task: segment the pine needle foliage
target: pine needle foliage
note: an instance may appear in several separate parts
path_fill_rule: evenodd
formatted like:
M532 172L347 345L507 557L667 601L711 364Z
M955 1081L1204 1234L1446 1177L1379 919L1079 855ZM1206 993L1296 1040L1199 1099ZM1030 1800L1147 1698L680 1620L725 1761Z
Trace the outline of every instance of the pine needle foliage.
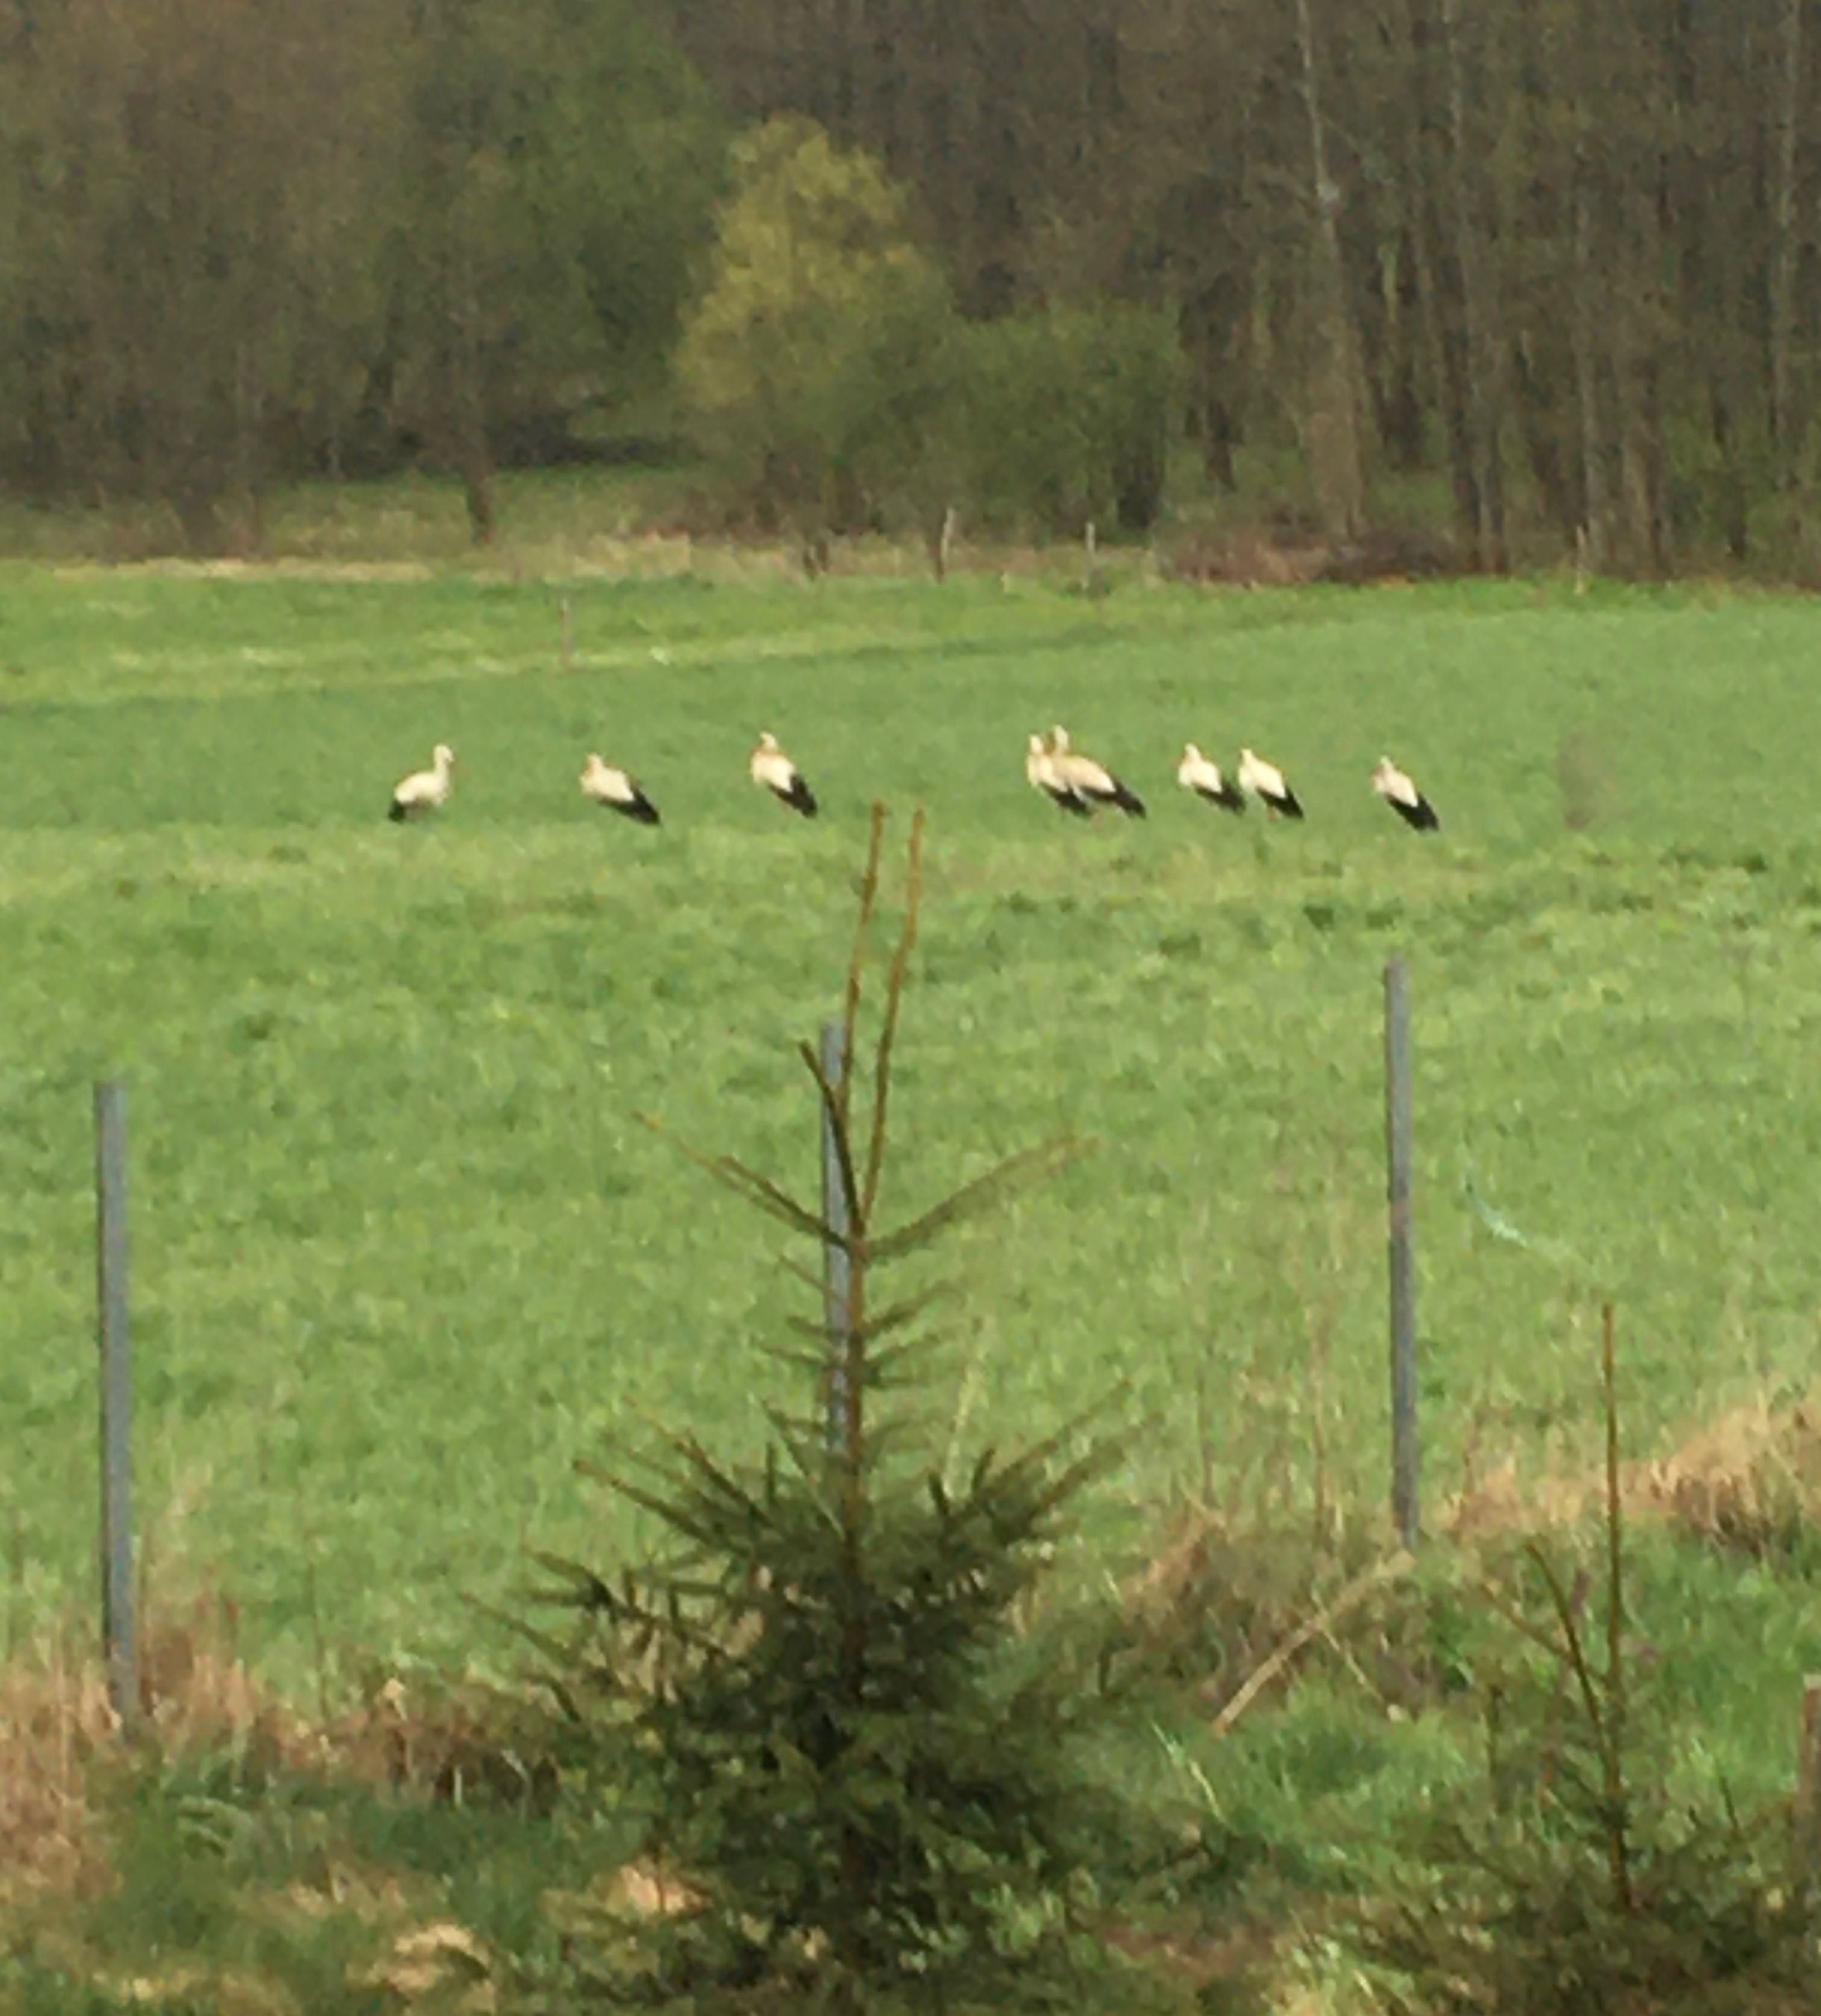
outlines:
M1675 1800L1664 1787L1676 1742L1643 1683L1650 1661L1632 1633L1626 1568L1614 1311L1603 1308L1603 1395L1607 1445L1600 1564L1570 1575L1539 1541L1524 1545L1526 1579L1485 1593L1535 1662L1518 1665L1488 1701L1488 1798L1441 1817L1423 1845L1427 1876L1403 1895L1362 1913L1363 1948L1395 1977L1382 2000L1409 2016L1633 2016L1672 2007L1682 2016L1775 2016L1821 2006L1821 1947L1803 1870L1793 1863L1787 1809L1742 1816L1724 1792L1714 1802Z
M919 1431L915 1399L932 1379L927 1293L885 1300L881 1277L961 1222L1076 1158L1086 1144L1065 1136L1012 1157L923 1211L885 1222L892 1065L922 902L923 816L911 826L904 908L866 1071L858 1057L886 815L876 805L844 998L844 1071L829 1074L812 1046L801 1048L840 1174L828 1205L801 1199L737 1159L686 1153L843 1270L794 1269L824 1300L791 1359L819 1404L771 1414L771 1444L750 1468L726 1463L686 1433L660 1431L652 1447L596 1475L660 1521L671 1544L661 1561L609 1575L556 1561L554 1597L576 1613L575 1635L545 1637L567 1713L632 1776L650 1816L645 1854L683 1885L689 1906L627 1936L606 1925L592 1949L619 1993L638 1981L657 1996L736 1984L807 1988L840 2007L874 1998L973 2001L1014 1972L1024 1996L1075 1947L1092 1840L1122 1838L1074 1764L1074 1740L1105 1697L1092 1667L1022 1640L1016 1618L1053 1557L1070 1501L1106 1464L1117 1445L1082 1420L1019 1452L983 1451L954 1485Z

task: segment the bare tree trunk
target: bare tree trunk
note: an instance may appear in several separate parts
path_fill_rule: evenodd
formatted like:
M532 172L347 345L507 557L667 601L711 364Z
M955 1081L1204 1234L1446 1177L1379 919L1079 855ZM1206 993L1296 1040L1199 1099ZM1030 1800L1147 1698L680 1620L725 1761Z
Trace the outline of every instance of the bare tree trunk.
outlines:
M480 307L472 247L465 226L462 204L458 203L452 209L449 264L451 330L446 356L445 418L452 459L462 484L471 538L477 546L490 545L497 527L491 487L492 465L486 428L480 356Z
M1590 200L1584 185L1576 188L1574 229L1574 370L1581 452L1583 517L1588 565L1596 571L1606 563L1610 539L1610 510L1601 424L1592 288Z
M1798 445L1791 405L1791 359L1798 246L1795 229L1796 162L1802 48L1801 36L1802 0L1783 0L1780 70L1782 88L1776 108L1772 200L1772 241L1774 248L1770 305L1770 419L1775 480L1779 488L1787 489L1794 481Z
M1585 71L1589 59L1585 18L1583 10L1580 49L1577 51L1574 115L1575 130L1573 157L1573 351L1582 496L1582 554L1585 567L1597 572L1609 560L1611 538L1611 508L1600 407L1597 354L1599 308L1594 298L1593 205Z
M235 355L232 475L229 488L233 506L243 517L232 531L243 551L257 551L261 535L262 425L265 405L259 371L252 347L244 341L236 344Z
M1424 141L1437 124L1427 80L1427 39L1408 0L1401 0L1395 16L1410 96L1398 122L1404 180L1409 193L1409 247L1415 305L1427 369L1429 403L1441 430L1456 516L1460 524L1472 524L1475 515L1474 480L1462 344L1449 316L1452 297L1445 284L1445 228L1438 210L1441 173L1434 165L1436 149Z
M1186 305L1182 315L1183 345L1193 366L1193 433L1198 437L1204 470L1209 480L1230 493L1238 487L1234 455L1241 438L1240 413L1243 393L1243 355L1251 308L1247 287L1233 272L1220 272Z
M869 20L868 52L869 67L869 141L896 176L905 173L910 151L905 144L908 95L904 23L899 18L899 0L871 0L866 12Z
M1521 333L1511 347L1510 358L1514 412L1539 499L1548 517L1571 541L1582 527L1578 495L1564 461L1564 446L1553 390L1526 336Z
M855 71L856 37L854 0L830 0L830 46L833 61L833 124L841 136L850 142L856 137L855 128L856 105Z
M1651 573L1666 578L1672 569L1673 549L1668 499L1668 453L1666 444L1661 362L1654 354L1643 357L1636 368L1636 409L1627 434L1626 461L1635 473L1631 480L1638 499L1634 519L1642 534Z
M1461 56L1457 0L1441 0L1441 12L1447 62L1455 225L1465 328L1467 420L1472 459L1475 533L1479 566L1485 571L1502 571L1506 563L1502 468L1495 383L1495 372L1487 319L1480 229L1470 197L1470 144L1467 128L1465 73Z
M1407 473L1423 466L1425 442L1424 414L1418 378L1419 329L1421 319L1415 225L1407 218L1402 221L1380 251L1379 276L1384 322L1381 369L1378 376L1378 423L1380 433L1395 467Z
M491 488L492 465L477 412L463 412L459 452L465 504L473 543L483 547L492 544L497 524Z
M1365 505L1355 362L1349 323L1344 265L1337 223L1340 193L1330 173L1319 85L1309 0L1296 0L1304 95L1310 128L1312 193L1317 228L1315 279L1321 358L1309 419L1310 451L1319 502L1331 535L1355 537L1364 525Z

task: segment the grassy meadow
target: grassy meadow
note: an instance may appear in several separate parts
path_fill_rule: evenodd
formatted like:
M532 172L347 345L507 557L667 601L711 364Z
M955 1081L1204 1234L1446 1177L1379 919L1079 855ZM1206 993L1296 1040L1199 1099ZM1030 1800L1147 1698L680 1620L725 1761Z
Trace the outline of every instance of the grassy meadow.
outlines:
M654 1413L730 1452L753 1445L791 1377L765 1351L805 1305L771 1229L707 1183L637 1116L806 1186L815 1179L813 1111L794 1046L837 1001L870 799L929 808L930 887L902 1045L891 1193L908 1207L1061 1127L1096 1136L1098 1154L948 1250L968 1297L952 1341L969 1435L1039 1434L1117 1381L1146 1430L1092 1517L1091 1572L1138 1568L1186 1493L1251 1518L1304 1520L1315 1479L1355 1525L1381 1520L1386 1434L1380 986L1386 955L1409 953L1416 1004L1426 1498L1431 1508L1510 1462L1523 1487L1596 1461L1595 1300L1618 1302L1628 1437L1646 1456L1738 1406L1784 1403L1815 1384L1821 1262L1809 1220L1821 1127L1821 824L1801 752L1821 740L1816 606L1798 599L1515 584L1254 595L1192 592L1123 571L1098 599L1040 577L517 579L507 574L10 567L0 578L0 1489L13 1643L89 1594L95 1493L90 1082L117 1069L130 1081L140 1490L154 1573L232 1591L254 1662L284 1685L343 1684L350 1661L513 1658L462 1600L509 1601L527 1545L597 1553L638 1535L571 1467ZM1024 782L1024 737L1057 720L1150 799L1144 823L1063 822ZM1185 737L1226 756L1243 740L1285 765L1309 811L1301 828L1227 819L1178 791L1173 763ZM455 798L437 823L401 830L383 819L390 784L445 739L460 752ZM814 826L788 819L746 780L746 752L766 725L796 754L826 808ZM592 811L575 786L588 748L637 769L664 814L650 832ZM1406 833L1366 785L1383 750L1426 783L1446 823L1434 841Z

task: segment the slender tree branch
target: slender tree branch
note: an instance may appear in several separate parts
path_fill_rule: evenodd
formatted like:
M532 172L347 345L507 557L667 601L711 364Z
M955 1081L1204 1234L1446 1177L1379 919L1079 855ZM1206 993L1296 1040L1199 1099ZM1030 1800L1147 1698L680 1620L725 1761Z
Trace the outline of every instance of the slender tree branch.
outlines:
M682 1154L716 1179L787 1224L823 1243L840 1245L846 1243L824 1219L798 1204L774 1183L732 1157L711 1156L669 1133L658 1118L642 1113L636 1117L641 1123L675 1147Z
M1008 1157L905 1226L872 1243L873 1256L883 1262L912 1251L956 1220L988 1205L1009 1188L1044 1179L1092 1150L1094 1143L1066 1134Z
M1539 1570L1564 1633L1567 1662L1575 1677L1596 1744L1603 1751L1607 1739L1606 1722L1596 1680L1588 1663L1571 1601L1544 1550L1538 1542L1527 1542L1524 1550Z
M1381 1584L1408 1571L1413 1557L1404 1552L1376 1564L1348 1584L1329 1604L1287 1638L1258 1666L1214 1719L1209 1733L1217 1739L1228 1734L1260 1694L1307 1644L1323 1634Z
M841 1129L844 1133L851 1107L851 1088L855 1071L855 1052L866 950L879 885L880 859L887 809L883 801L875 800L871 808L867 860L862 881L859 906L844 994L842 1078L839 1100Z
M902 1003L909 977L909 963L917 934L923 885L923 848L927 815L920 805L913 814L908 850L906 896L903 924L889 974L883 1023L876 1045L874 1099L864 1194L863 1217L869 1222L876 1202L885 1152L891 1060Z
M806 1041L799 1043L799 1053L815 1084L834 1150L852 1238L864 1237L868 1207L862 1201L853 1161L848 1122L848 1088L853 1075L851 1061L845 1063L839 1085L830 1084L814 1046Z

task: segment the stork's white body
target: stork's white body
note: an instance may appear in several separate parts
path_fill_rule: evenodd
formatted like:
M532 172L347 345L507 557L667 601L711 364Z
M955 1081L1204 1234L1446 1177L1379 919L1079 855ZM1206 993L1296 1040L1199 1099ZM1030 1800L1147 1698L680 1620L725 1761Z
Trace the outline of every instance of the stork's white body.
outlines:
M1094 758L1071 749L1067 731L1058 725L1052 733L1049 760L1056 779L1092 808L1112 805L1131 816L1144 817L1146 812L1142 800L1105 766Z
M1060 776L1056 756L1042 735L1032 734L1028 740L1025 769L1028 783L1045 794L1062 812L1084 816L1092 811L1088 801Z
M660 823L657 808L634 777L625 769L605 763L597 754L590 752L580 779L581 790L592 801L645 824L656 825Z
M1235 781L1225 776L1219 766L1205 756L1196 743L1186 743L1176 772L1179 785L1230 812L1243 814L1245 797Z
M1381 757L1373 773L1373 787L1407 824L1418 830L1439 830L1440 821L1434 807L1409 775L1387 757Z
M439 743L434 751L431 769L407 775L394 787L387 816L398 823L418 818L441 808L448 801L452 790L452 776L456 758L450 746Z
M753 783L768 790L783 805L806 817L814 817L819 808L816 797L797 766L769 732L764 732L751 754L749 768Z
M1258 797L1270 814L1301 819L1304 815L1303 808L1280 769L1257 755L1251 748L1242 748L1236 776L1240 789Z

